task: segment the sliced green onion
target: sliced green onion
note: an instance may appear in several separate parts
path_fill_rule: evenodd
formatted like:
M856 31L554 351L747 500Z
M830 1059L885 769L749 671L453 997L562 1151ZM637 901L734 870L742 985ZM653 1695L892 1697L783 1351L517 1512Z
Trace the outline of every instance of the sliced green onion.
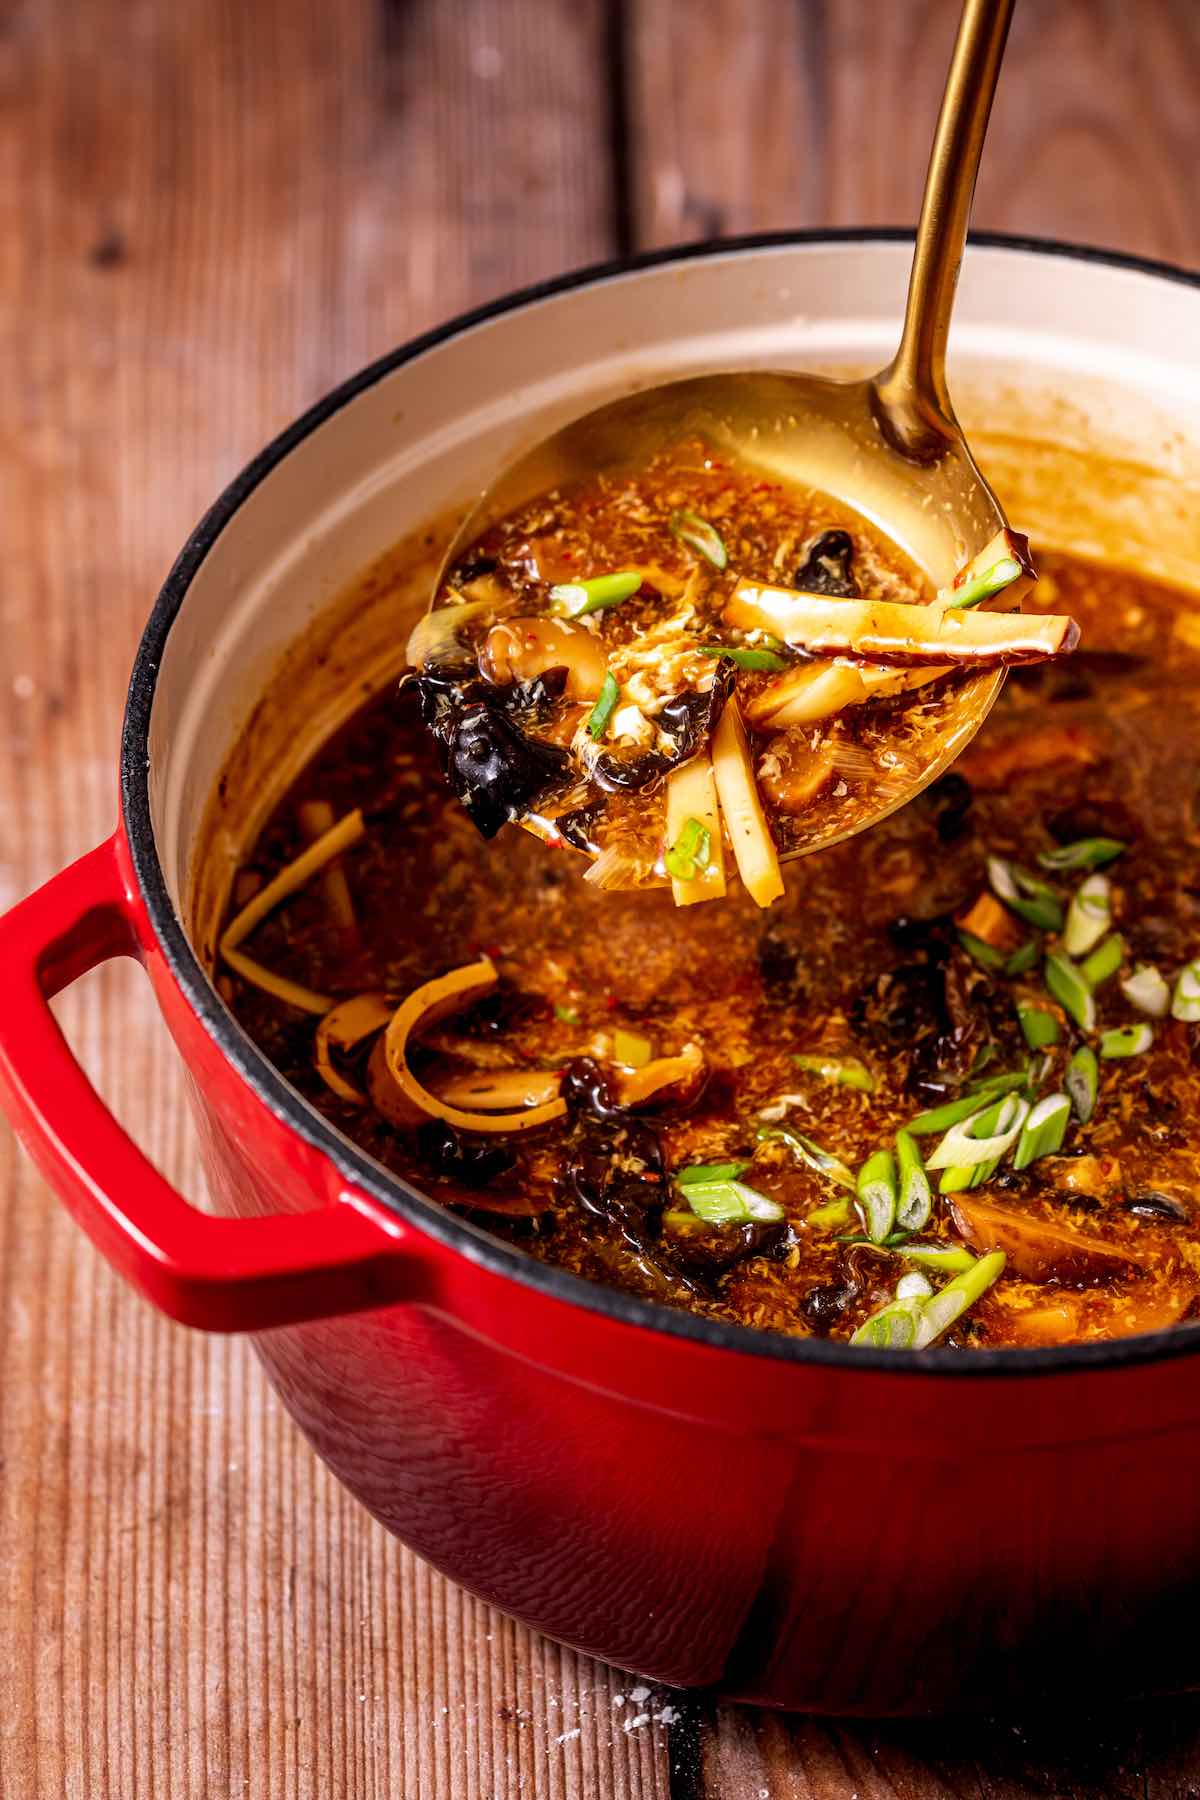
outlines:
M1004 973L1009 976L1018 976L1031 970L1037 963L1040 953L1040 944L1038 938L1034 937L1029 939L1010 955L1004 965Z
M919 1231L928 1223L932 1209L931 1188L918 1145L908 1130L900 1130L896 1136L896 1153L898 1172L897 1222L902 1229L911 1232Z
M1053 1064L1053 1057L1047 1052L1038 1057L1037 1053L1031 1055L1027 1062L1024 1089L1027 1098L1032 1098L1048 1075Z
M1165 1017L1169 1009L1171 997L1167 982L1155 966L1146 964L1136 965L1131 975L1121 980L1120 987L1127 1000L1139 1010L1153 1017Z
M954 1166L942 1172L939 1181L939 1192L945 1194L983 1187L992 1179L1000 1165L1003 1157L996 1157L986 1161L967 1166Z
M620 604L632 596L641 587L643 578L639 571L630 570L612 573L577 582L557 584L549 590L549 608L552 613L571 618L578 618Z
M702 821L690 816L685 821L675 842L667 849L664 860L668 873L678 880L691 881L710 865L711 854L711 833Z
M704 656L728 658L745 671L781 672L790 666L788 659L773 650L748 646L730 646L719 644L704 644L697 647Z
M1036 1051L1057 1043L1060 1037L1060 1026L1057 1018L1053 1013L1042 1007L1018 1003L1017 1010L1020 1026L1027 1045L1031 1050Z
M1057 1153L1062 1147L1071 1110L1071 1103L1067 1093L1055 1093L1038 1102L1033 1108L1025 1122L1013 1156L1013 1167L1019 1171L1043 1156Z
M714 1163L689 1165L674 1171L672 1179L682 1187L697 1182L709 1183L738 1180L751 1167L750 1160L731 1160Z
M1124 955L1125 945L1123 937L1118 933L1111 933L1101 941L1080 965L1080 972L1091 987L1095 989L1111 978L1118 970Z
M1088 953L1107 932L1111 918L1111 892L1108 878L1101 874L1092 874L1082 882L1071 900L1062 937L1062 948L1070 957L1079 957Z
M652 1059L653 1046L649 1039L638 1033L619 1028L613 1033L613 1060L627 1067L637 1069L645 1067Z
M915 1262L926 1268L939 1269L946 1273L955 1274L964 1272L973 1266L976 1259L971 1252L962 1246L945 1244L918 1244L908 1243L898 1252L904 1259Z
M1102 1059L1123 1059L1142 1055L1150 1049L1155 1038L1152 1025L1145 1022L1106 1030L1100 1035L1099 1054Z
M864 1162L857 1175L856 1189L857 1205L867 1233L873 1243L881 1243L893 1230L896 1217L897 1191L895 1160L890 1150L882 1149L875 1152Z
M670 521L670 529L679 540L705 558L716 568L723 571L727 566L728 557L724 542L711 524L696 513L688 510L681 509L673 512Z
M805 1216L805 1224L823 1228L827 1227L833 1230L850 1222L853 1204L849 1196L845 1196L815 1209Z
M1057 931L1063 927L1063 910L1061 901L1052 889L1038 877L1019 865L994 855L987 858L988 879L993 891L1008 908L1030 923L1044 930Z
M967 1093L957 1099L920 1113L908 1123L905 1129L914 1136L933 1135L944 1131L975 1114L987 1098L995 1098L1023 1087L1028 1079L1025 1071L996 1075L974 1084Z
M855 1175L839 1158L827 1152L813 1140L787 1126L760 1126L756 1135L760 1142L777 1141L785 1143L799 1159L817 1172L841 1185L854 1189L856 1185Z
M611 672L606 672L600 693L588 717L586 724L588 732L594 740L599 740L605 732L619 701L620 693L619 685Z
M555 1003L554 1008L555 1017L561 1022L571 1025L578 1025L580 1021L578 1013L559 1003Z
M694 1213L711 1225L750 1221L775 1222L783 1219L785 1215L782 1205L738 1180L697 1181L687 1182L680 1190Z
M960 927L957 930L957 937L962 948L981 966L989 970L1003 970L1006 962L1005 954L971 932Z
M795 1065L803 1071L817 1075L835 1085L850 1088L869 1094L874 1093L876 1086L875 1078L860 1059L852 1057L845 1058L795 1054L792 1059Z
M932 1296L934 1289L928 1278L923 1272L916 1270L902 1276L897 1283L896 1296L897 1300L913 1299L927 1299Z
M1054 871L1069 871L1084 868L1094 869L1106 865L1124 852L1128 844L1114 838L1100 836L1081 839L1050 851L1039 853L1037 860L1042 867Z
M926 1302L915 1298L894 1300L867 1319L851 1336L850 1343L874 1348L889 1349L907 1349L916 1347L918 1329Z
M1014 557L1003 557L989 568L957 588L952 587L942 592L949 597L949 603L952 608L966 610L999 592L1022 574L1022 566Z
M1081 1046L1070 1059L1064 1077L1064 1087L1080 1122L1086 1124L1094 1113L1097 1098L1099 1074L1096 1055L1089 1046Z
M1179 973L1175 982L1170 1009L1172 1018L1182 1022L1193 1023L1200 1020L1200 957L1188 963Z
M1089 1032L1095 1030L1096 1020L1095 1000L1091 989L1075 964L1060 951L1052 951L1046 955L1044 966L1044 979L1049 992L1063 1007L1082 1030Z
M986 1292L1003 1270L1006 1260L1004 1253L996 1251L974 1260L937 1293L923 1299L915 1295L896 1299L866 1320L852 1336L849 1342L869 1347L888 1349L924 1348L931 1344Z
M981 1109L975 1114L949 1129L925 1164L929 1170L968 1168L1003 1157L1016 1141L1029 1111L1029 1103L1013 1092Z
M925 1302L922 1310L915 1347L919 1349L931 1344L993 1285L1005 1266L1007 1256L1002 1252L996 1251L980 1257L973 1265L948 1283L931 1299Z

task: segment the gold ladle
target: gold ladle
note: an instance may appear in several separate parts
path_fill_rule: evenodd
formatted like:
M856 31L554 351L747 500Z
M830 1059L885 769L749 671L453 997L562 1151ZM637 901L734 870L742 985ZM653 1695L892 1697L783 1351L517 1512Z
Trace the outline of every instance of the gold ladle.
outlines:
M540 494L611 471L642 468L679 440L704 438L741 463L795 486L820 489L868 517L942 587L1007 524L999 503L977 467L954 414L944 370L948 335L976 177L1015 0L964 0L928 167L899 348L889 365L871 378L849 381L799 373L744 370L689 378L630 394L575 419L506 469L485 492L457 532L444 561L435 596L452 564L494 523ZM878 822L938 777L976 734L1002 686L1003 670L980 673L955 688L944 704L951 709L931 761L880 791L877 805L866 804L853 824L816 832L790 855L804 854Z

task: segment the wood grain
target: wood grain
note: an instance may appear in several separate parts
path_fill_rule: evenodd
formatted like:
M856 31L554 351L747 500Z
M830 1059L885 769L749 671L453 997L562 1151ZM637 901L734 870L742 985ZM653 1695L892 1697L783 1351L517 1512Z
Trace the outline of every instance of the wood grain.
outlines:
M119 710L136 637L162 572L205 502L267 436L345 372L453 310L617 247L776 225L912 220L956 8L948 0L213 0L7 0L0 25L0 905L9 903L111 827ZM159 1321L108 1274L3 1132L0 1136L0 1789L3 1800L424 1800L879 1799L1174 1796L1200 1793L1200 1709L1166 1701L1087 1721L867 1728L778 1720L650 1691L532 1636L450 1587L378 1530L322 1471L282 1414L245 1345L186 1334ZM981 183L978 218L1200 262L1197 171L1200 13L1191 0L1022 0ZM100 1088L168 1175L194 1192L199 1177L174 1059L137 972L106 970L78 984L59 1012Z
M932 130L958 16L958 0L887 3L868 0L629 0L635 191L632 209L641 243L658 244L739 232L836 224L912 224L917 212ZM1158 0L1132 7L1119 0L1025 0L1017 9L978 186L975 223L981 227L1091 242L1185 262L1200 260L1200 223L1189 174L1200 164L1200 10L1189 0Z

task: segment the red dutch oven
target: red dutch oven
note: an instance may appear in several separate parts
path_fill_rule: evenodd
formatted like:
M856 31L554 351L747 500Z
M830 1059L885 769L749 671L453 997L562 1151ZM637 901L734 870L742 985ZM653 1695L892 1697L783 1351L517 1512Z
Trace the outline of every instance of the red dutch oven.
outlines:
M154 1306L201 1329L252 1332L272 1382L319 1454L380 1521L457 1582L549 1635L654 1679L772 1705L834 1713L897 1714L1084 1691L1180 1687L1200 1678L1200 1642L1188 1627L1200 1600L1200 1333L1191 1329L1057 1351L881 1353L721 1326L590 1285L495 1241L383 1171L312 1110L263 1059L222 1004L183 920L204 807L259 680L336 590L405 530L471 496L491 468L563 418L638 381L740 363L878 367L900 315L909 243L895 233L756 240L576 275L455 322L366 370L296 423L233 483L190 538L157 600L134 667L121 752L121 821L116 833L0 920L0 1096L30 1154L97 1245ZM1200 451L1200 281L1181 272L1063 247L982 238L967 255L956 329L955 393L1014 514L1046 540L1111 551L1200 586L1196 493ZM87 1082L51 1014L49 999L86 970L117 954L141 960L189 1075L214 1210L202 1211L175 1192L125 1135ZM1079 474L1094 448L1123 461L1119 503Z

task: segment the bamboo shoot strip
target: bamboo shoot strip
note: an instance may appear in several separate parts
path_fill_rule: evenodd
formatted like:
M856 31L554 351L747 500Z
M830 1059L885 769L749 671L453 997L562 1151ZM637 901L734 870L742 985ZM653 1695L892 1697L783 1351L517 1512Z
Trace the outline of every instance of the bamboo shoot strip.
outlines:
M272 994L294 1008L321 1016L334 1004L333 999L276 974L237 948L269 913L329 865L339 855L362 838L365 829L361 810L354 809L326 831L264 886L231 921L219 941L218 950L225 963L250 984Z
M361 811L354 808L283 869L247 903L226 929L221 938L219 948L224 955L241 943L275 907L302 887L338 855L358 842L364 834L365 828Z
M817 721L873 698L884 698L922 686L950 672L947 664L903 672L881 665L860 665L856 668L843 661L820 660L788 672L747 704L747 716L755 726L776 729ZM970 590L979 579L990 575L1000 561L1015 560L1022 574L1005 589L1005 597L1011 607L1017 607L1036 579L1026 535L1003 529L958 573L952 588L940 590L933 604L940 610L952 604L956 594Z
M1063 615L1031 615L981 612L880 601L853 601L740 582L723 614L724 622L740 629L767 629L793 646L815 654L858 658L877 664L905 666L928 663L979 668L1038 661L1069 653L1079 641L1077 622Z
M784 885L776 849L762 806L753 766L736 699L731 697L723 710L713 741L712 764L717 793L741 879L756 903L765 909L784 894Z
M707 755L702 754L669 773L667 778L666 809L667 866L676 906L685 906L725 895L726 887L720 811L712 763ZM707 833L705 857L693 856L691 871L679 857L671 866L671 850L680 845L688 823L697 824Z

